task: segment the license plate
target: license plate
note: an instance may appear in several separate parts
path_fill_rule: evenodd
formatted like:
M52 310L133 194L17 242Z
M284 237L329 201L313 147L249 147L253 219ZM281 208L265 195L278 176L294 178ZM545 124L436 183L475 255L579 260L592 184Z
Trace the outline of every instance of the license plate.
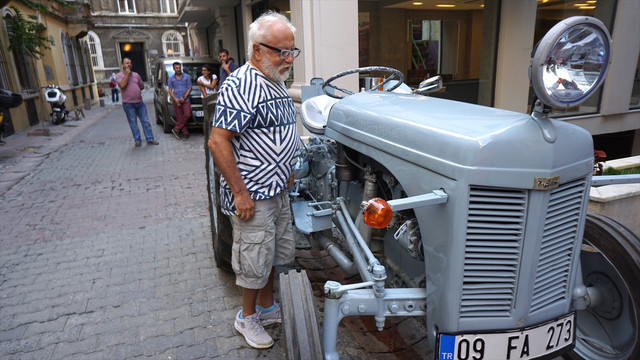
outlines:
M203 117L204 115L204 111L196 111L195 110L194 115L198 117Z
M436 359L441 360L469 360L518 359L533 359L547 356L560 351L573 345L575 340L575 313L571 313L558 319L527 328L502 332L469 334L438 334L436 345L437 352Z

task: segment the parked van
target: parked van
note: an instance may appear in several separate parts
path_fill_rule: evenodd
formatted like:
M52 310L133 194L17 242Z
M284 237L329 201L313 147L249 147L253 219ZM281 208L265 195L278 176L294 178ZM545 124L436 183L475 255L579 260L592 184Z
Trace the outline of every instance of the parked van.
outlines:
M173 102L169 94L169 90L167 85L169 77L174 76L173 63L179 61L182 65L182 71L190 76L192 83L192 90L190 96L192 116L187 122L187 126L189 129L193 128L202 129L204 120L204 112L202 104L202 95L196 80L202 75L201 70L203 65L208 64L213 70L213 74L219 75L220 61L209 57L172 57L170 58L162 58L157 61L154 68L154 105L156 117L156 123L163 126L164 133L170 133L172 129L176 124L176 120Z

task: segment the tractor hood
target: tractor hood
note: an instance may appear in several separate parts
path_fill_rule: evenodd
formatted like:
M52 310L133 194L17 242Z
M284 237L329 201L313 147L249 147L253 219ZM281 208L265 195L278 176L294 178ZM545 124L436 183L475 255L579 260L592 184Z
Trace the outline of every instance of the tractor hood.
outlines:
M510 111L424 96L383 92L361 92L342 99L333 106L329 114L325 135L361 152L374 156L373 151L382 151L408 162L453 178L463 175L455 173L477 169L502 174L513 179L521 175L523 183L519 186L532 183L532 177L550 177L561 176L560 182L569 181L568 177L575 178L578 172L582 177L592 171L593 150L591 136L586 130L562 121L551 120L550 123L557 133L557 138L552 143L544 139L540 126L529 115Z

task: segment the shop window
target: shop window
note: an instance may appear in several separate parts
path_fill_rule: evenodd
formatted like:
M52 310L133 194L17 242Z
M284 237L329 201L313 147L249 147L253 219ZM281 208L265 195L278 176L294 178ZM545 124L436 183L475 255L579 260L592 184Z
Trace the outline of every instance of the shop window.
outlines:
M616 6L616 0L587 1L578 3L572 0L554 1L550 1L538 0L534 38L534 45L555 25L563 19L573 16L589 16L594 17L602 21L611 33ZM553 117L575 116L577 115L598 113L603 85L599 87L584 103L577 107L565 109L553 109L551 113ZM533 99L533 89L530 92L530 98Z
M500 0L487 0L482 2L456 2L455 7L449 8L437 7L436 2L411 2L391 3L360 0L358 4L359 14L359 66L387 66L400 70L405 75L405 83L411 87L417 87L420 82L431 76L442 75L444 82L444 90L431 94L431 96L491 106L493 105L493 90L495 82L495 68L497 48L497 36L500 5Z

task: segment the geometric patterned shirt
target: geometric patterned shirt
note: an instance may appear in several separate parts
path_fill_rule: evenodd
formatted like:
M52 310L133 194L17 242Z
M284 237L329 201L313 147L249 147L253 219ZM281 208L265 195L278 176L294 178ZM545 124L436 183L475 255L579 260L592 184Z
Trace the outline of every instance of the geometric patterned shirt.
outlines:
M299 143L296 121L296 108L283 83L275 83L267 78L257 69L247 63L227 78L220 89L213 119L211 125L238 133L231 141L234 157L241 176L253 200L267 199L287 190L287 181L293 170ZM222 212L228 215L235 215L235 206L232 192L223 177L220 178L220 197Z

